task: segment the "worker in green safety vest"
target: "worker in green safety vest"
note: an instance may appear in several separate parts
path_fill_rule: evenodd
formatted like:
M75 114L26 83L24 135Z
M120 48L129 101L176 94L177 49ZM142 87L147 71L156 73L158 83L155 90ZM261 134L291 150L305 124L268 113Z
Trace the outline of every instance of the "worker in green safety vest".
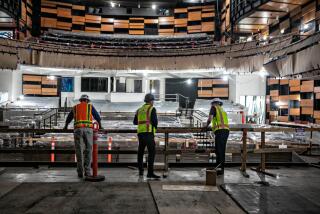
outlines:
M225 156L226 145L229 135L229 125L227 113L224 110L222 106L223 105L223 101L219 98L215 98L211 103L211 108L207 122L206 128L207 127L208 127L211 122L212 126L212 131L214 132L215 136L215 145L216 163L218 167L217 170L217 174L220 175L224 174L224 170Z
M154 162L156 150L155 151L156 146L155 142L154 137L158 123L157 115L156 110L153 106L154 100L155 100L154 95L150 94L146 94L144 99L145 103L143 106L138 109L135 115L133 123L138 126L137 129L139 143L138 152L138 160L139 176L143 176L144 172L143 159L145 147L147 147L148 151L148 171L147 178L154 179L159 179L160 177L154 173Z

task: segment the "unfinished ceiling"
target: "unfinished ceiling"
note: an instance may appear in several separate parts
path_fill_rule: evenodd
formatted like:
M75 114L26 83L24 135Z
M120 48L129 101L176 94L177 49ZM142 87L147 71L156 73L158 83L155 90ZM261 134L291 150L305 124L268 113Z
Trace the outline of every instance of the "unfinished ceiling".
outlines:
M271 0L261 5L252 11L254 11L250 15L240 20L238 24L235 27L235 32L252 32L256 33L260 30L264 30L270 25L276 22L281 18L298 7L310 2L310 0L276 0L278 1Z

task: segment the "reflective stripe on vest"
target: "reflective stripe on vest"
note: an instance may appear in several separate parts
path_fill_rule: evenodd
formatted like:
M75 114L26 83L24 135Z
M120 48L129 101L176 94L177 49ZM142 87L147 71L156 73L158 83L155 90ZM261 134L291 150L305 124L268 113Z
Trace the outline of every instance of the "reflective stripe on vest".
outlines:
M81 102L81 103L76 105L73 109L74 113L74 127L77 128L92 128L93 126L92 121L93 123L92 110L92 105L85 102Z
M212 123L212 128L213 132L220 129L228 129L229 131L228 117L226 113L223 109L223 108L219 106L215 106L216 112L216 116L213 118Z
M144 104L141 108L138 109L137 115L138 121L138 125L137 132L140 133L153 132L154 134L156 130L155 129L152 125L151 122L151 113L153 108L154 107L148 104Z

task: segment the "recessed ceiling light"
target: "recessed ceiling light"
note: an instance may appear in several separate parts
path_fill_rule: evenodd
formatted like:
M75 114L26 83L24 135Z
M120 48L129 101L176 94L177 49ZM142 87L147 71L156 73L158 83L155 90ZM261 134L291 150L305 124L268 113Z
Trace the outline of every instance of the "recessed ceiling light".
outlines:
M114 2L110 2L111 6L111 7L115 7L115 3Z
M152 6L153 11L154 10L156 9L156 5L154 3Z

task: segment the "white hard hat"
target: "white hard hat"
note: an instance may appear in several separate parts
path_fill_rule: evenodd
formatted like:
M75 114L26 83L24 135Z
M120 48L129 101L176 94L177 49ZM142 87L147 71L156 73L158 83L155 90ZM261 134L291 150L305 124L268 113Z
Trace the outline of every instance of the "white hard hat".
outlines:
M86 101L90 102L89 96L85 94L84 94L80 97L79 101L84 100L88 100Z
M223 105L223 101L219 98L214 98L211 103L211 104L218 103L220 104L218 105Z

